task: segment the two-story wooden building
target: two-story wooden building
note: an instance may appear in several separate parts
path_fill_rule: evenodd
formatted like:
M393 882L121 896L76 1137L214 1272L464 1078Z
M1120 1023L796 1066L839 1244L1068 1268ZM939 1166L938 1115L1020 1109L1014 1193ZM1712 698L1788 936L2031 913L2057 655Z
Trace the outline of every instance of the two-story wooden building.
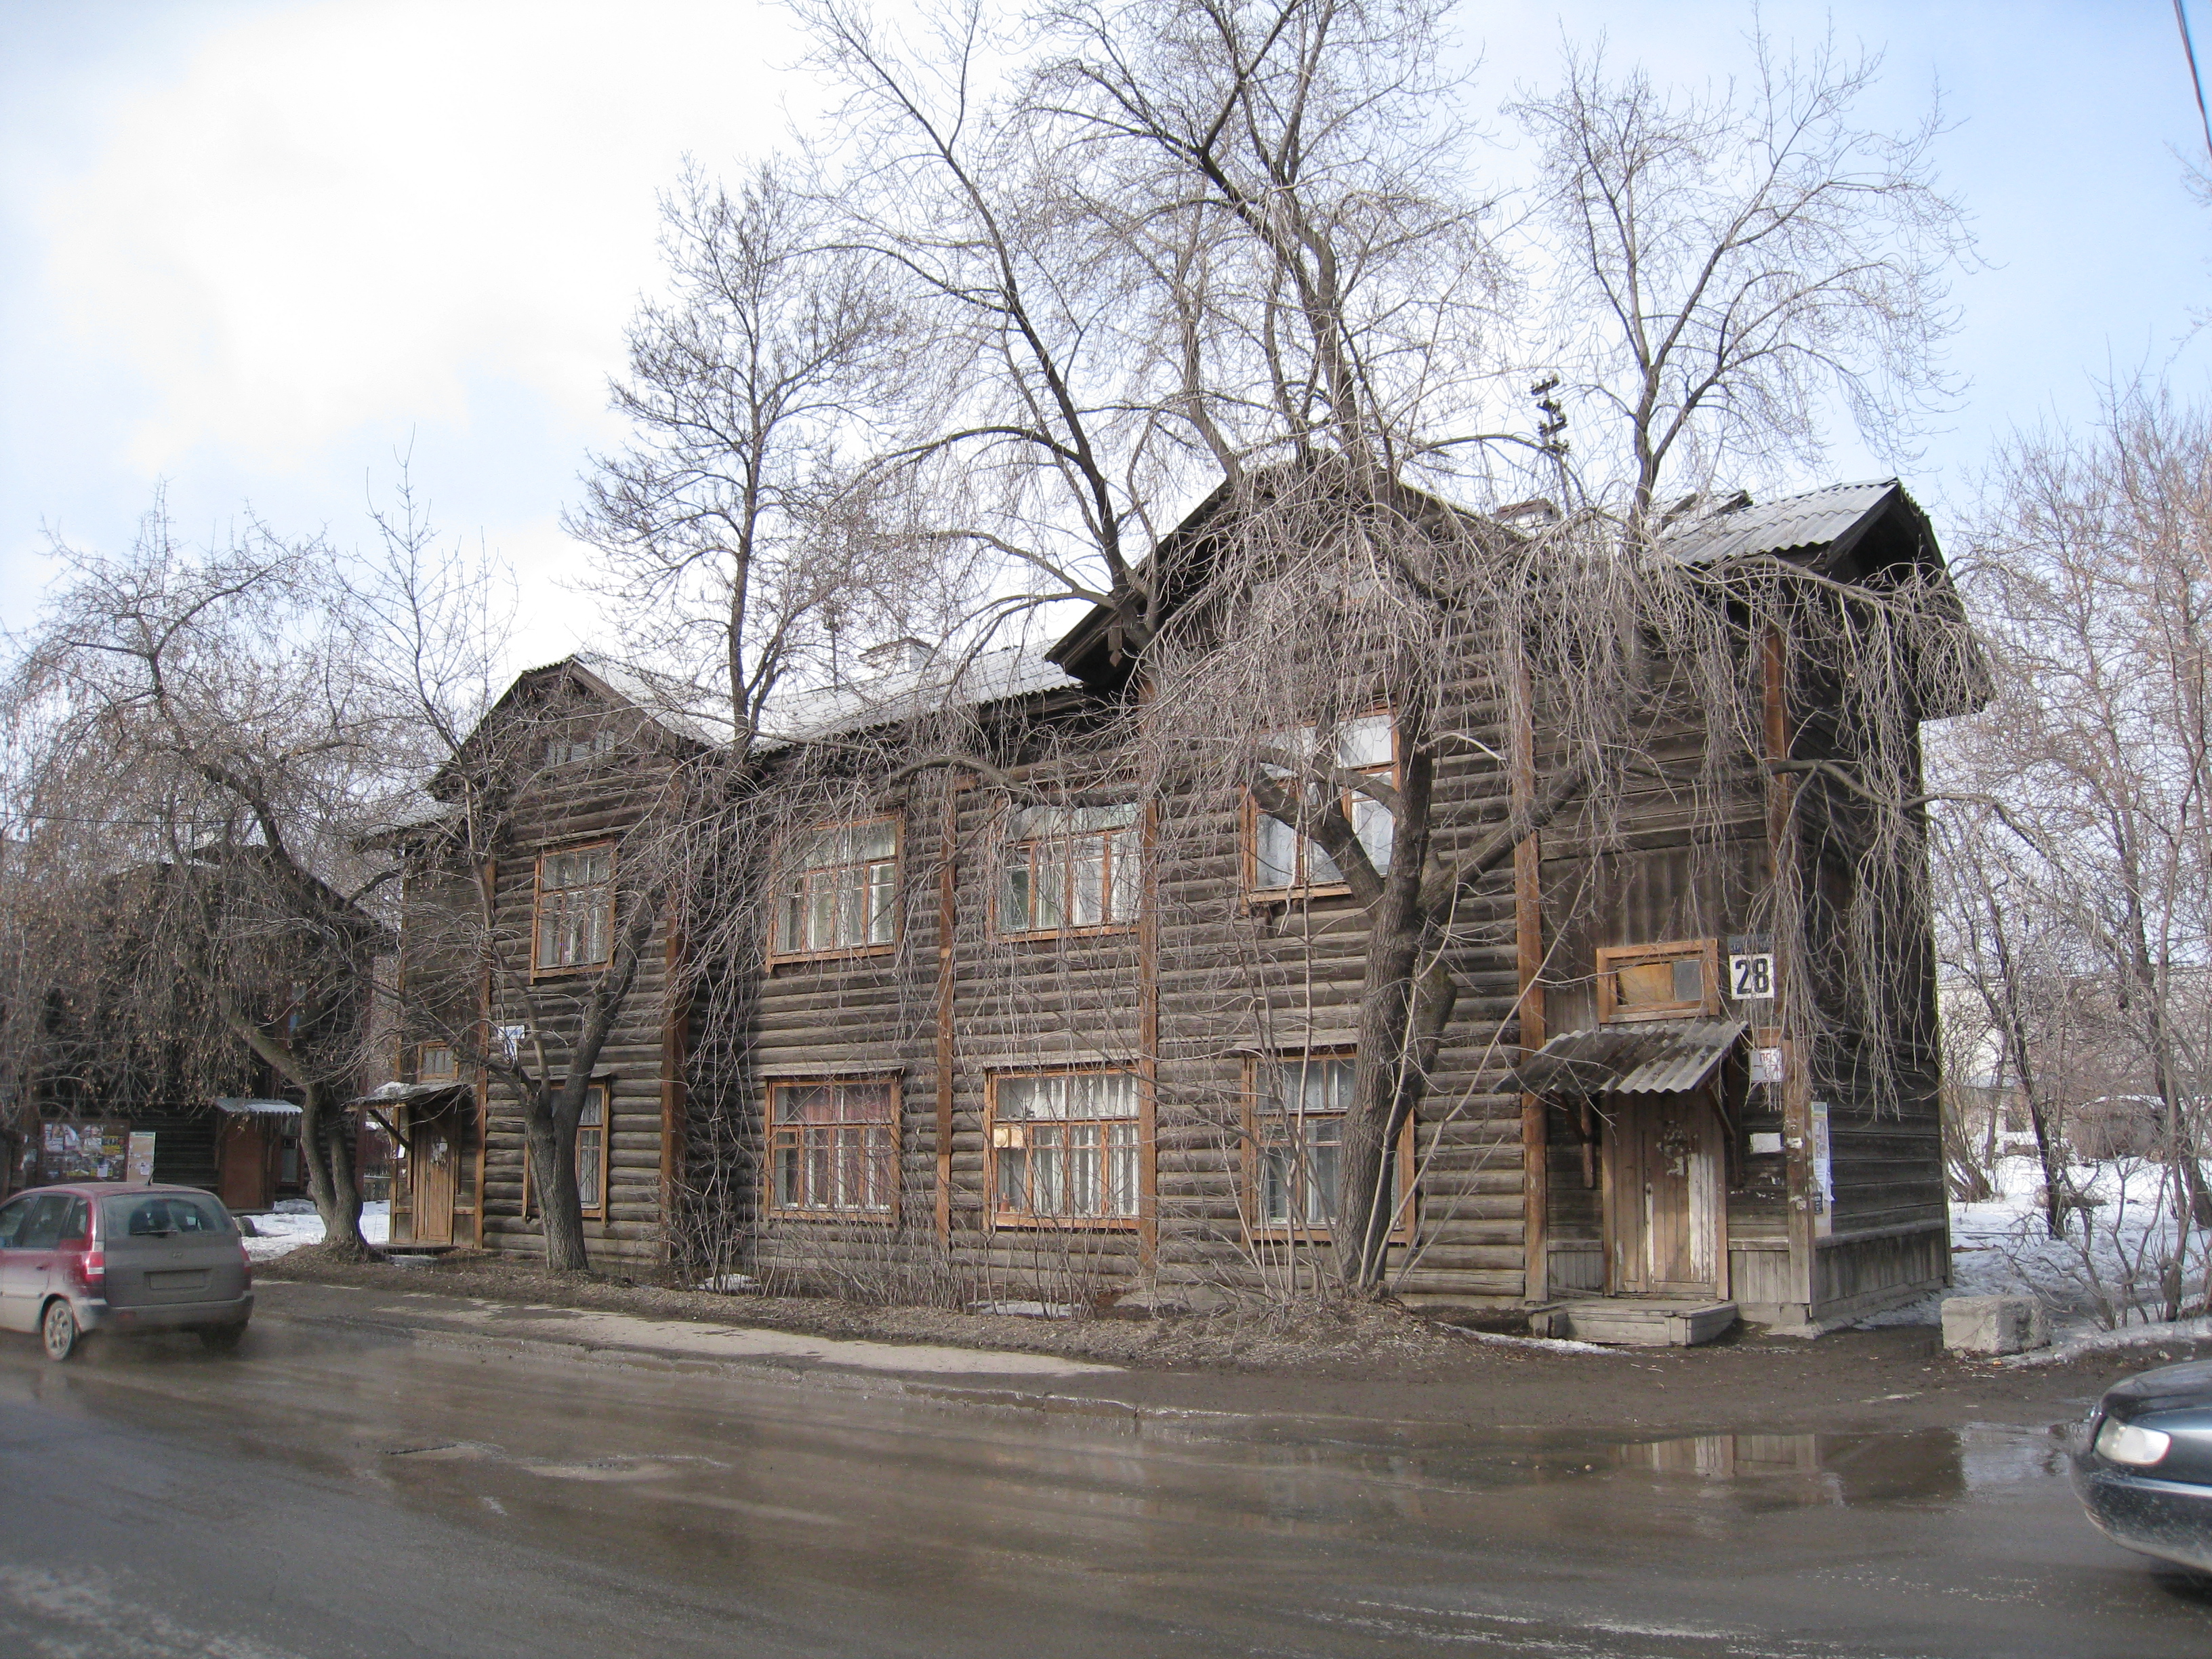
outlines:
M659 937L604 1062L605 1091L577 1146L595 1251L640 1264L669 1248L683 1207L715 1193L716 1264L779 1283L874 1294L1101 1303L1134 1292L1185 1302L1316 1279L1335 1217L1366 921L1321 849L1234 791L1164 785L1128 758L1147 719L1141 678L1102 611L1039 659L1001 652L937 674L924 666L847 689L747 760L750 788L781 805L750 927L719 933L723 957L677 971L677 946ZM1678 724L1602 833L1564 813L1477 888L1449 948L1461 990L1417 1114L1385 1158L1391 1287L1408 1300L1531 1310L1557 1328L1702 1337L1735 1313L1795 1329L1858 1316L1948 1282L1948 1248L1935 1078L1933 972L1924 908L1908 902L1873 930L1841 931L1856 835L1848 804L1809 781L1852 757L1850 695L1777 641L1763 665L1764 745L1715 768ZM601 958L592 899L665 761L711 746L713 732L584 659L526 675L489 720L543 721L551 696L586 751L539 768L509 803L499 858L443 896L486 903L542 980ZM1893 481L1709 513L1663 544L1685 562L1780 560L1840 592L1942 572L1926 519ZM1541 732L1514 736L1495 662L1449 674L1453 727L1475 736L1437 760L1436 844L1449 853L1492 835L1543 760ZM454 1237L528 1249L533 1231L516 1133L495 1091L456 1077ZM1338 774L1389 778L1405 763L1390 708L1335 717L1323 733ZM1872 949L1885 955L1879 1030L1829 966L1790 955ZM1348 794L1363 845L1387 857L1389 814ZM1777 885L1815 895L1808 922L1777 937ZM515 1000L485 988L472 1016L489 1033L514 1026ZM1924 872L1907 868L1892 887L1924 900ZM949 742L975 763L939 763Z

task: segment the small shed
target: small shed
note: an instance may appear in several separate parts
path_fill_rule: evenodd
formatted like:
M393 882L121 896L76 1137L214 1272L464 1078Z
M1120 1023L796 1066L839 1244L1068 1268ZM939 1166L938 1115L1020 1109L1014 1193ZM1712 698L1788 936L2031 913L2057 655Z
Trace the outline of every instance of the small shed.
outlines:
M266 1211L280 1198L300 1195L304 1182L300 1138L302 1108L296 1103L276 1099L219 1097L212 1103L219 1116L216 1155L217 1194L233 1212Z

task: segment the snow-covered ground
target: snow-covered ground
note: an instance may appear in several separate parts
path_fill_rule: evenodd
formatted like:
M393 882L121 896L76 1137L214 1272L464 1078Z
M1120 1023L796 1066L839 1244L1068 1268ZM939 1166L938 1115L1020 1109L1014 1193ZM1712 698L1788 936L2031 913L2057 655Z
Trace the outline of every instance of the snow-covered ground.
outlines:
M281 1200L276 1212L252 1215L251 1219L258 1235L243 1240L248 1255L257 1261L279 1257L305 1245L321 1242L325 1226L311 1202L301 1200ZM387 1242L389 1229L389 1203L382 1200L363 1204L361 1227L364 1241L376 1245Z
M1951 1205L1954 1287L1947 1292L1866 1322L1869 1324L1938 1324L1942 1297L2033 1293L2044 1303L2061 1343L2118 1325L2140 1326L2163 1313L2160 1282L2173 1243L2173 1195L2166 1167L2146 1160L2125 1159L2071 1165L2068 1173L2087 1204L2069 1220L2067 1237L2050 1237L2043 1212L2043 1174L2033 1154L2019 1152L1999 1158L1995 1172L1996 1196L1985 1202ZM2193 1234L2181 1275L2185 1305L2202 1303L2206 1267L2202 1236Z

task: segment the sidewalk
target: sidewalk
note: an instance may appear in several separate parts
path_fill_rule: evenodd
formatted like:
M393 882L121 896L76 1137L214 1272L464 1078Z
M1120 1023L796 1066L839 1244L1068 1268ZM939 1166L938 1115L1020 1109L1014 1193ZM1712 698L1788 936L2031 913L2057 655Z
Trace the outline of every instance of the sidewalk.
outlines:
M2027 1371L1945 1357L1923 1330L1844 1332L1818 1341L1729 1342L1706 1348L1577 1354L1484 1345L1468 1337L1464 1363L1448 1375L1414 1376L1122 1366L1031 1352L839 1338L720 1322L384 1288L285 1280L272 1273L261 1280L258 1322L427 1343L522 1359L624 1366L781 1385L835 1388L958 1406L1055 1413L1220 1437L1407 1442L1572 1428L1646 1437L1654 1431L1879 1433L1986 1423L2040 1428L2075 1417L2110 1380L2159 1361L2155 1355L2100 1356Z

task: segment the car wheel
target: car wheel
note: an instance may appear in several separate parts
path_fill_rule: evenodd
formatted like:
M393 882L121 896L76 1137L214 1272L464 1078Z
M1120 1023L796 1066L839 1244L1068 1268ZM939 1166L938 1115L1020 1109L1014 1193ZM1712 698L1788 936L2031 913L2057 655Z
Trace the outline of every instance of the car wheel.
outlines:
M221 1353L234 1352L238 1349L246 1329L246 1324L242 1322L234 1325L201 1328L198 1334L203 1346L211 1352Z
M82 1333L71 1307L66 1300L58 1298L48 1305L41 1322L41 1334L45 1352L50 1359L58 1362L69 1359L82 1346Z

